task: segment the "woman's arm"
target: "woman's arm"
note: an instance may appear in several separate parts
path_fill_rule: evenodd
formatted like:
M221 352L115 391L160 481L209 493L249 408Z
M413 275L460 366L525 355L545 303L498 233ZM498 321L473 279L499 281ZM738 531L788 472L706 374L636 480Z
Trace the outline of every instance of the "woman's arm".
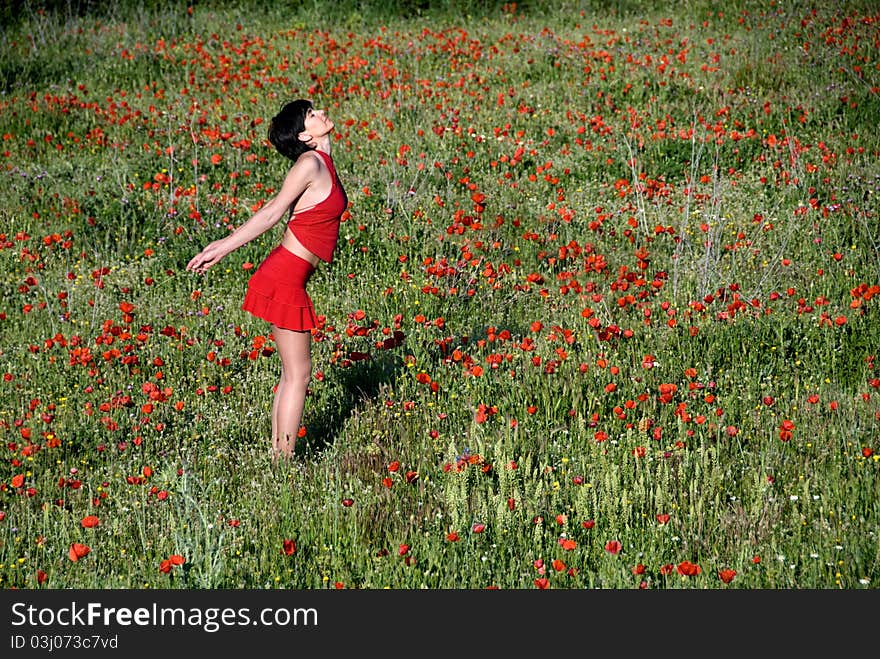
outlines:
M209 244L187 264L186 270L203 273L227 255L275 226L277 223L314 180L319 171L319 164L315 155L303 154L289 171L279 192L245 222L228 235Z

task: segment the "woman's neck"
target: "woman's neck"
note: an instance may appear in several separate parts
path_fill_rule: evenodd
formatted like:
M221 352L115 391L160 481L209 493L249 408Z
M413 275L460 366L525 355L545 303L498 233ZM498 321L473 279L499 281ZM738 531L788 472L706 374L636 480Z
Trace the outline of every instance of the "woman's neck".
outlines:
M324 136L316 141L316 149L321 151L329 155L331 154L331 142L328 136Z

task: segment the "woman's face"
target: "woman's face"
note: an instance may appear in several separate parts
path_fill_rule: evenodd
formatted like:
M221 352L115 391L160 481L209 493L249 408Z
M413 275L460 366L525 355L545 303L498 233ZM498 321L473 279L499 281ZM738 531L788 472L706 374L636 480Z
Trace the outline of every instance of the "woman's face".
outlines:
M328 134L334 129L335 125L329 118L323 110L319 110L311 107L306 113L304 121L304 132L310 135L313 140Z

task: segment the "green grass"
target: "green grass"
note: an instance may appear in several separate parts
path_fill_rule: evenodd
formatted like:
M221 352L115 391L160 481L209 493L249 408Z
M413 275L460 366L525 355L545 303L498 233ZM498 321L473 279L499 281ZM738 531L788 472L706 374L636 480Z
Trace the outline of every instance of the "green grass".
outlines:
M405 588L875 588L878 582L879 268L876 6L851 2L836 9L744 2L716 10L708 3L680 3L636 11L632 3L394 3L381 15L371 3L304 4L295 13L237 3L142 3L112 8L85 3L48 3L5 22L0 58L0 162L0 269L7 294L0 306L0 457L0 582L6 588ZM204 245L246 220L253 206L279 186L287 167L265 142L266 121L288 98L311 97L335 119L334 157L352 204L333 265L318 268L309 290L325 323L313 336L314 373L294 465L279 467L269 460L270 409L279 363L267 325L240 309L250 264L258 264L281 237L273 230L198 278L184 266ZM68 557L73 542L91 550L76 562ZM172 554L186 559L166 573L159 566Z

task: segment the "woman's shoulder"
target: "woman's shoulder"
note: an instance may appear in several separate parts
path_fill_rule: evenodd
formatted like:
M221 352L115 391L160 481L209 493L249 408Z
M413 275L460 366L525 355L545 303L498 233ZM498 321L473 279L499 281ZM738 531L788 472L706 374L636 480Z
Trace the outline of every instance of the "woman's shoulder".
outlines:
M303 161L312 162L319 166L323 166L329 164L333 164L332 156L327 152L317 149L312 149L301 154L298 159L297 162Z
M302 162L313 162L319 164L323 162L320 152L316 149L311 149L306 151L305 151L298 156L294 164L298 164Z
M317 173L326 168L326 163L317 150L309 150L299 155L293 164L291 169L307 173Z

